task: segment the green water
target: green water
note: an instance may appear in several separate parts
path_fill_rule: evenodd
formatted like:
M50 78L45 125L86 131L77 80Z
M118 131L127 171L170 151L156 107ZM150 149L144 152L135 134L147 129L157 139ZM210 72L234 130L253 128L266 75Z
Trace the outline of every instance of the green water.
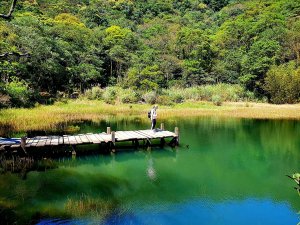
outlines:
M175 119L164 121L165 127L171 130L177 125L180 129L180 147L173 149L169 147L135 151L124 151L111 155L93 155L70 158L60 158L55 161L57 168L43 172L33 171L28 173L25 180L17 174L7 173L0 175L0 217L8 224L16 221L20 224L54 224L198 224L206 225L263 224L295 224L299 223L300 197L294 189L295 183L284 175L300 172L300 122L294 121L244 120L237 119L195 118L193 119ZM81 133L88 132L104 131L109 124L114 130L128 130L148 128L149 124L144 124L137 119L113 120L98 123L79 123Z

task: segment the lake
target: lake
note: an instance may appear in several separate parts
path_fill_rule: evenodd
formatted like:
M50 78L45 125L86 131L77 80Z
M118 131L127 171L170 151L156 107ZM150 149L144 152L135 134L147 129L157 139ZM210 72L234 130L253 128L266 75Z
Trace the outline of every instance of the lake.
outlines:
M166 129L173 130L176 125L180 128L180 146L176 148L171 147L133 150L120 151L115 154L93 154L70 157L62 157L54 160L55 167L40 171L29 171L25 178L15 173L8 172L0 175L0 215L4 224L9 224L16 221L20 224L87 224L161 224L242 225L270 224L275 225L296 224L300 222L300 197L293 188L296 184L286 176L300 171L300 121L259 120L201 117L191 119L175 118L163 121ZM111 126L113 130L123 130L146 129L150 126L137 118L123 119L111 119L97 123L93 122L73 123L80 128L77 133L105 131L107 126ZM97 150L98 146L92 147L81 146L81 148L92 148Z

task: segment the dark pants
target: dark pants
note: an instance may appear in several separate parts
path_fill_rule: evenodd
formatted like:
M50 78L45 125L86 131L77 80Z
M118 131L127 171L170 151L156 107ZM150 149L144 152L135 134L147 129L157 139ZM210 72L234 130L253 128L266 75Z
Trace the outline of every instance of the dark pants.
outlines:
M153 119L152 122L151 129L153 130L155 128L156 124L156 119Z

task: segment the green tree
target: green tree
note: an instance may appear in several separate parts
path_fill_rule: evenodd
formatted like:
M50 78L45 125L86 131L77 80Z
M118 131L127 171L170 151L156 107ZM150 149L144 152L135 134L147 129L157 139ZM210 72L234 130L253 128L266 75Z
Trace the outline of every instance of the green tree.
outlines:
M177 37L177 51L179 55L179 58L184 60L183 73L184 78L188 85L195 84L207 83L212 81L209 74L211 70L213 62L213 58L214 54L211 45L210 38L202 30L190 28L182 28Z
M127 68L130 61L130 52L136 48L136 41L134 36L132 32L128 29L117 26L111 26L105 30L105 35L103 41L106 51L110 61L110 77L117 77L119 81L122 77L126 68Z
M10 82L7 83L5 87L7 94L11 97L11 101L13 106L21 107L28 106L30 97L31 95L31 91L29 87L28 83L23 80L20 80L20 79L16 77L12 77L10 81Z
M243 58L241 63L243 76L239 77L240 81L244 83L248 89L252 90L256 88L261 88L262 83L258 83L263 79L270 66L275 65L280 61L281 48L280 44L276 41L270 40L261 40L256 42L251 46L249 51Z
M161 86L163 86L164 78L163 74L162 73L157 65L153 65L155 66L147 66L141 70L139 70L136 68L131 68L128 72L127 76L125 80L127 88L128 87L132 87L135 89L146 91L150 91L157 90Z
M300 95L300 68L295 66L297 65L293 62L292 62L278 66L272 66L267 73L265 80L265 84L264 89L266 90L270 97L271 102L278 104L291 103L295 103L299 101Z
M203 2L208 5L211 9L215 11L219 11L221 9L229 3L229 0L204 0Z

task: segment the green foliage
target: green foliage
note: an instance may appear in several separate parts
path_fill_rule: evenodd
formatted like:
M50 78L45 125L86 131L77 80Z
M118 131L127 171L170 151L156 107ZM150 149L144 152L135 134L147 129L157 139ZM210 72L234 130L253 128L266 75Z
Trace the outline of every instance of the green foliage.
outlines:
M171 100L170 96L166 95L159 95L156 100L156 103L160 105L172 105L173 103L172 98Z
M146 103L151 104L155 104L156 102L157 97L157 93L152 91L153 92L146 92L145 95L144 93L142 97Z
M156 90L159 88L160 83L162 87L163 85L163 75L161 71L159 69L157 65L153 66L148 66L143 69L140 71L136 68L129 70L127 76L125 80L126 84L126 86L141 90L147 91Z
M203 2L206 4L215 11L217 11L221 9L229 3L229 0L204 0Z
M211 100L213 95L207 85L222 83L243 85L246 89L260 97L271 95L263 85L269 68L293 61L299 66L300 62L299 50L300 24L298 18L300 5L298 1L280 0L270 0L266 1L254 0L233 1L227 0L187 0L153 1L112 0L82 1L59 0L43 1L19 1L13 17L10 21L0 19L0 55L7 53L15 53L5 57L0 57L0 69L1 79L5 85L14 77L26 81L35 92L48 92L55 96L57 92L73 93L78 90L82 92L96 86L105 87L115 85L143 92L152 92L164 88L201 86L201 88L190 89L190 99ZM230 97L221 95L222 99L238 100L249 97L237 94ZM7 12L9 7L9 0L0 5L0 11ZM179 102L188 97L170 96L172 101ZM106 96L108 101L117 101L111 92ZM21 53L28 53L31 57L17 57ZM123 97L125 102L136 100ZM297 102L296 98L288 102ZM93 94L87 93L91 99ZM189 95L183 92L183 96Z
M184 101L184 97L180 91L176 91L176 89L173 89L166 91L166 93L170 98L172 102L176 103L180 103Z
M222 104L222 99L220 95L214 95L213 94L212 99L213 104L217 106L221 106Z
M28 84L24 81L16 77L12 77L12 78L11 82L7 83L5 87L7 93L11 98L12 105L15 106L22 107L27 106L30 104L29 100L31 92L31 91L28 86Z
M267 73L265 80L265 85L264 87L270 96L270 100L274 103L278 104L289 103L297 103L300 99L300 68L296 67L295 63L291 62L291 63L283 65L277 66L273 66Z
M238 85L232 85L220 83L221 84L213 85L204 85L195 87L185 88L172 88L165 91L166 94L169 95L174 102L178 102L190 100L197 101L202 100L207 101L211 101L213 100L213 96L220 96L223 102L224 101L232 101L234 102L242 100L255 100L253 93L245 90L242 86Z
M104 92L102 98L103 96L103 100L107 103L110 104L114 104L117 98L118 89L120 88L114 87L107 87Z
M139 95L138 94L138 93L131 89L121 89L119 93L118 92L118 97L120 101L120 102L125 103L137 103L140 99Z
M86 95L84 96L91 100L95 100L99 99L98 100L102 99L103 93L104 93L104 89L99 88L101 87L96 86L94 87L93 87L90 89L86 90L84 95Z

